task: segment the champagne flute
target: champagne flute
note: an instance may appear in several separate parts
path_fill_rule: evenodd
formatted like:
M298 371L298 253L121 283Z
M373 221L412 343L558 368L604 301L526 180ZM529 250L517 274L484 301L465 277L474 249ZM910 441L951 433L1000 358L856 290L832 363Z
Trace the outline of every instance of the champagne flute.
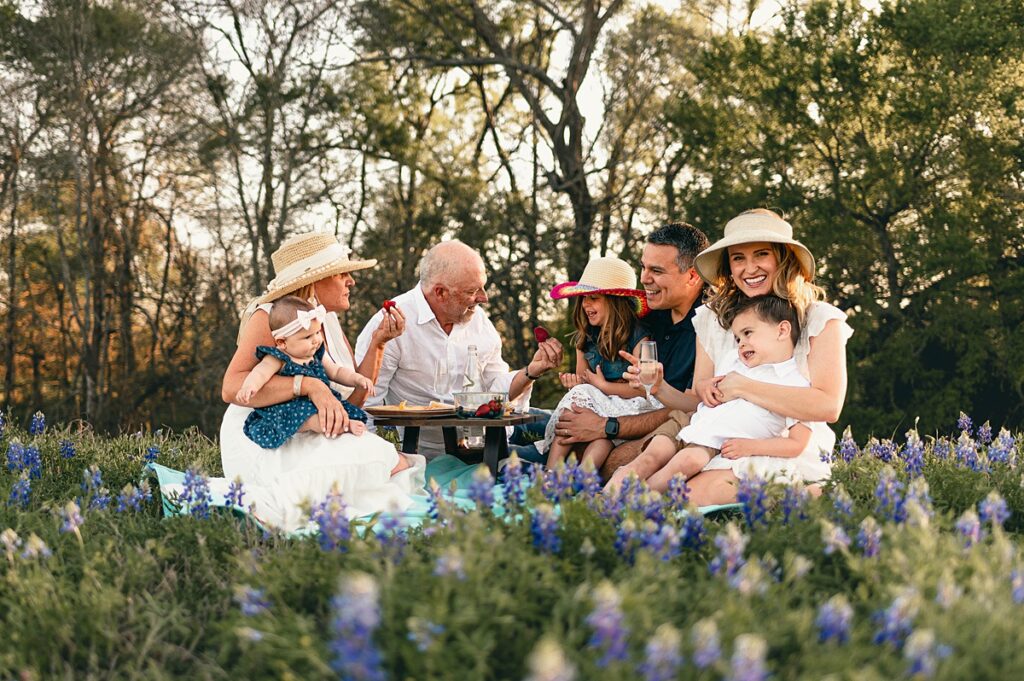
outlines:
M440 401L447 403L450 390L450 376L447 363L446 358L442 358L436 363L434 374L434 391Z
M639 381L644 387L647 399L650 400L651 394L651 388L655 382L657 377L657 344L653 341L642 341L640 344L639 355Z

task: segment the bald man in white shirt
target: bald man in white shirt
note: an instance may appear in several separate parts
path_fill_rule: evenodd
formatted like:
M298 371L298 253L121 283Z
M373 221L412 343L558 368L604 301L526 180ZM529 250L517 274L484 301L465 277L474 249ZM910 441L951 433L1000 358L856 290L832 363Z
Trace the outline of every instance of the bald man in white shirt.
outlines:
M529 364L523 369L511 370L501 356L501 338L481 306L488 301L484 263L478 252L457 239L437 244L425 254L418 267L420 280L418 285L393 299L407 320L404 334L386 343L373 397L367 399L366 405L398 404L404 400L412 404L428 404L433 400L444 401L449 399L449 391L435 391L435 378L439 365L444 367L452 385L458 386L458 378L466 374L469 345L476 346L482 384L485 391L507 392L511 400L518 400L520 406L527 406L534 381L546 372L559 366L562 360L563 348L557 339L551 338L541 343ZM422 428L419 441L419 452L429 457L445 452L441 428ZM382 312L378 312L366 325L357 340L355 351L357 364L368 352L373 330L380 321Z

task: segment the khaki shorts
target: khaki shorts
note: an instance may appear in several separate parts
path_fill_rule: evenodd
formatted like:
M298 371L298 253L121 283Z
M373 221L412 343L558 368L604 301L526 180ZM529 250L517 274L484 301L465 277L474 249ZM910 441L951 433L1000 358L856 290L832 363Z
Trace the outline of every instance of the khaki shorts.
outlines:
M668 420L645 437L642 449L646 448L651 439L659 435L663 435L671 439L674 444L677 452L687 447L700 447L709 453L712 458L720 453L720 450L702 445L691 444L683 441L678 438L679 433L683 427L689 425L691 414L681 410L672 410L669 414Z

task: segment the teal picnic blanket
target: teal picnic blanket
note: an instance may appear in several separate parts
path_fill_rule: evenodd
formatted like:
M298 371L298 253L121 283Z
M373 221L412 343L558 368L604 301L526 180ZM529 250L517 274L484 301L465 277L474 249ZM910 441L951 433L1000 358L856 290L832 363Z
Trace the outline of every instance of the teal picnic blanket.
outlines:
M451 455L442 455L427 463L426 476L428 486L432 480L445 490L445 499L466 510L475 508L475 502L469 498L468 488L479 465L470 465ZM155 463L147 463L143 470L143 476L156 475L160 488L160 496L164 517L189 515L188 507L177 499L177 494L167 490L175 490L185 483L186 473ZM208 478L210 492L210 507L225 509L239 516L248 518L263 530L271 530L250 513L249 509L230 502L226 494L230 481L225 478ZM398 513L382 513L364 517L365 520L388 518L399 520L401 525L407 527L419 527L428 516L428 499L422 496L412 496L412 505ZM503 489L497 484L494 489L494 502L492 509L496 516L501 517L505 514ZM700 507L699 511L705 515L719 511L740 508L740 503ZM304 528L291 533L290 536L308 536L316 533L315 528ZM381 522L373 524L374 530L380 530Z

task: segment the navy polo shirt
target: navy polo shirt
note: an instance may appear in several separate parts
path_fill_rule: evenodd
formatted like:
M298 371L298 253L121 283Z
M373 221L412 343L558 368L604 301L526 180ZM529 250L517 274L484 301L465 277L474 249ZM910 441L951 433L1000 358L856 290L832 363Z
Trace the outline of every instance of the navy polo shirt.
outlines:
M692 321L696 309L692 306L689 313L677 323L672 322L671 310L652 310L640 322L646 328L650 339L656 342L658 350L658 359L664 365L665 380L677 390L684 391L691 387L693 378L696 348L696 336Z

